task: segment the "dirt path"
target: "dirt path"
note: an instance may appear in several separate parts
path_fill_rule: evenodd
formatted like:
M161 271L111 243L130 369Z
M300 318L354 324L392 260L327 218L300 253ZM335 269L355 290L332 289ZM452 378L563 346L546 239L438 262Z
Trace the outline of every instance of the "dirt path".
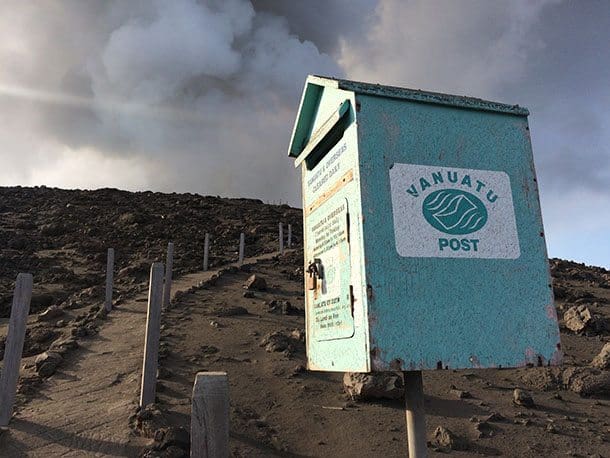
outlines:
M80 341L80 347L69 355L59 371L46 382L43 391L14 416L7 431L0 436L0 456L38 456L42 457L59 456L137 456L148 440L133 436L128 428L128 417L135 412L139 392L146 316L147 294L142 294L116 308L108 317L97 337ZM185 290L215 275L218 270L189 274L173 281L172 294ZM245 263L254 263L259 260L271 258L276 254L267 254L258 257L245 259Z

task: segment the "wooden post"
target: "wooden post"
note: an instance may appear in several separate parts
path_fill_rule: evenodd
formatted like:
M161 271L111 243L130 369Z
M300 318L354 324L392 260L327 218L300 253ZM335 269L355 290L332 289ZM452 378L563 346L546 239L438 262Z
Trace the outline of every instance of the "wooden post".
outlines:
M229 456L229 400L228 381L226 372L198 372L196 376L192 396L191 427L191 458L223 458Z
M163 263L153 263L151 267L150 275L148 299L148 306L146 328L140 399L140 406L143 407L155 401L156 383L160 334L160 327L161 307L163 288L163 271L164 267Z
M283 223L280 222L279 225L279 250L280 254L283 254L284 250L284 246L283 227Z
M407 427L408 441L409 458L423 458L427 457L427 447L423 388L422 375L422 371L403 371L405 390L406 418Z
M165 275L163 291L163 308L168 309L170 306L171 293L172 275L173 264L174 244L171 242L169 242L167 248L166 262L165 269Z
M245 239L245 235L243 232L240 234L239 251L239 263L242 264L244 259Z
M114 248L108 248L107 255L106 279L105 302L105 308L106 312L110 312L112 309L113 282L114 258Z
M292 248L292 225L290 224L288 224L288 235L287 244L288 248Z
M21 273L17 276L12 305L11 312L5 346L4 363L0 377L0 426L7 426L11 418L15 399L26 328L32 293L33 283L33 279L31 274Z
M204 244L204 248L203 267L203 271L207 271L209 267L209 233L205 233Z

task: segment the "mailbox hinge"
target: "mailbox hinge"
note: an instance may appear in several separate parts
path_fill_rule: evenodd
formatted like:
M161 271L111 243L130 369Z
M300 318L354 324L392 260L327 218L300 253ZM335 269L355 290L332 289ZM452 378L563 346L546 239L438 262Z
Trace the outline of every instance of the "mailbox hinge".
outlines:
M350 306L352 318L354 317L354 304L355 302L353 285L350 285L349 288L350 302Z

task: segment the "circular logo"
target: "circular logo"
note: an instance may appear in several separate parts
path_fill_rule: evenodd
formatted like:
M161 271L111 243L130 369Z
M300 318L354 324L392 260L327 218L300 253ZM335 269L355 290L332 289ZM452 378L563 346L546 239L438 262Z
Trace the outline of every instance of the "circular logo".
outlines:
M451 235L460 235L469 234L483 228L487 221L488 217L487 209L481 200L474 195L468 192L456 189L442 189L430 193L424 200L422 206L423 215L427 222L438 230Z

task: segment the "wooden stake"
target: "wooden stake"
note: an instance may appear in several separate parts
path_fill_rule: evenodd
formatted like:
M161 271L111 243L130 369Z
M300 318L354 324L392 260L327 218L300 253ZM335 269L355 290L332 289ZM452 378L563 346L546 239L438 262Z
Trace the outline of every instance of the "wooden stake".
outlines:
M244 259L245 239L245 234L243 233L240 234L239 251L239 263L242 264Z
M12 305L11 312L5 346L4 363L0 377L0 426L7 426L12 416L15 399L26 328L32 293L33 283L33 279L31 274L21 273L17 276Z
M160 334L161 305L163 289L163 273L164 267L163 263L153 263L151 267L150 275L148 299L148 305L142 376L140 402L140 406L143 407L155 401L156 383Z
M423 384L421 371L403 371L405 390L406 418L407 427L408 441L409 458L423 458L427 457L426 426L425 422L424 401Z
M108 248L107 255L106 279L105 302L105 308L106 312L110 312L112 309L113 282L114 258L114 248Z
M203 271L207 271L209 267L209 233L205 233L204 244L204 248L203 267Z
M191 458L213 458L229 456L229 398L228 381L226 372L198 372L196 376L192 396L191 427Z
M290 248L292 247L292 225L290 224L288 224L288 244L287 242L288 248Z
M283 254L284 250L284 246L283 227L283 223L280 222L279 225L279 250L280 254Z
M164 285L163 290L163 308L168 309L170 306L171 293L172 275L173 264L174 244L171 242L169 242L167 248Z

